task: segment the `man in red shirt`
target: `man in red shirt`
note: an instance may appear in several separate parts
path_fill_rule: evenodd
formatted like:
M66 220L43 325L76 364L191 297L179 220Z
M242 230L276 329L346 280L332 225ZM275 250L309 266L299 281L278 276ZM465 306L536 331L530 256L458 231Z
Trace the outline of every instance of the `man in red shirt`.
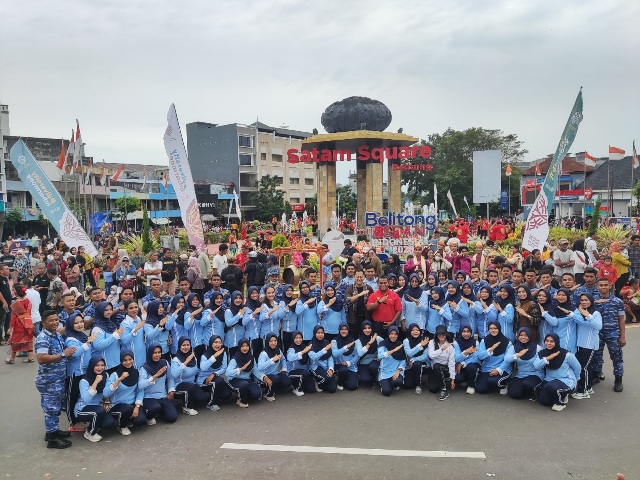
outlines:
M378 290L369 296L366 307L368 311L372 312L373 328L374 333L386 339L388 328L396 323L402 312L402 306L400 298L394 291L388 288L388 279L383 276L378 279Z
M457 237L460 241L461 243L466 245L468 243L469 227L466 223L464 219L460 219L459 224L456 231L457 233Z

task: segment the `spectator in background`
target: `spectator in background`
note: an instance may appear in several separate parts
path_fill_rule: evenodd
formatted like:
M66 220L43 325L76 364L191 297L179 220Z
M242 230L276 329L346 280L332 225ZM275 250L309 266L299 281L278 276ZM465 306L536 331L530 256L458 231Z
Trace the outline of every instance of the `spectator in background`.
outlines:
M168 293L171 297L175 295L176 284L177 268L175 260L172 256L172 252L169 248L165 248L162 263L161 280L162 278L162 289Z
M597 245L598 235L599 234L595 233L589 237L585 241L585 251L589 259L589 264L594 265L600 258L600 257Z
M621 252L623 248L622 243L618 241L611 242L610 249L613 267L616 269L617 275L617 279L615 283L615 290L618 294L624 285L626 284L629 278L629 267L631 263Z
M158 256L157 252L152 251L149 255L149 260L144 264L144 268L143 273L146 277L147 281L147 294L149 293L152 280L156 279L161 281L162 263L158 260ZM106 279L105 281L105 290L106 288Z
M561 238L558 244L559 248L553 252L552 258L555 266L554 271L554 275L559 281L564 273L573 273L574 262L572 258L573 251L568 248L570 242L565 238Z
M179 259L177 265L178 273L178 277L181 278L186 276L186 272L188 268L188 260L189 256L186 254L180 254Z
M220 275L223 270L228 266L227 254L228 250L228 245L224 243L221 243L218 248L218 253L214 256L213 261L211 267L211 273L214 274Z
M9 338L10 321L9 310L11 302L11 290L9 284L10 269L8 265L4 264L0 266L0 330L4 329L4 335L0 339L0 343L5 343Z
M627 249L629 257L630 265L630 275L637 278L640 276L640 236L634 234L631 238L631 243Z

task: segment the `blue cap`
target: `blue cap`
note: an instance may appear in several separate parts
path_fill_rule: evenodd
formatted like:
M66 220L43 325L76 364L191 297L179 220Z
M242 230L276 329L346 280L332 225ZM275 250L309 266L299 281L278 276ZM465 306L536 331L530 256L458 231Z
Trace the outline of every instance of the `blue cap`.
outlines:
M279 267L272 267L268 269L267 274L268 276L277 275L279 276L280 272Z

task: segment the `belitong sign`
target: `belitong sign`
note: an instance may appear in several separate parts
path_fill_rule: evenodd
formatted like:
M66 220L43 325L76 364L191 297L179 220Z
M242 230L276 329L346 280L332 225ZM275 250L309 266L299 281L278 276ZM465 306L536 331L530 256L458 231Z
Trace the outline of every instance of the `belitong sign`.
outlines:
M380 148L376 147L372 148L366 145L362 145L356 149L356 160L363 161L376 161L382 163L385 159L390 160L394 160L415 159L419 158L426 159L430 158L432 154L432 149L429 145L392 147ZM314 148L311 150L305 150L289 149L287 152L287 159L288 163L297 163L351 161L353 152L349 149L320 149ZM400 170L409 169L404 165L398 165ZM430 171L432 168L426 169L427 165L419 165L425 167L424 170Z
M413 215L397 214L394 212L390 212L386 215L380 215L374 212L366 212L365 217L365 225L371 228L371 245L379 251L399 255L402 259L406 259L406 256L413 253L415 245L420 244L426 244L430 236L430 232L434 230L436 226L436 217L433 215Z

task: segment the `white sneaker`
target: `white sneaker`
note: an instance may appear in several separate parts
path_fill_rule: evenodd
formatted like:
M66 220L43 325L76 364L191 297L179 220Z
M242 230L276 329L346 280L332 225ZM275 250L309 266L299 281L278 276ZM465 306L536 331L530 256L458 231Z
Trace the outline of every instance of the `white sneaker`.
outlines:
M590 395L594 395L595 392L594 392L593 388L590 388L584 392Z
M84 438L91 442L96 443L94 442L98 442L103 439L102 438L99 434L95 433L96 434L91 435L87 429L84 434Z
M152 426L156 424L156 420L155 418L151 418L146 420L146 424L149 426Z
M182 409L183 413L184 413L191 416L197 415L198 413L195 409L184 407Z
M212 411L219 411L220 409L220 408L217 404L209 403L208 405L207 403L207 408L211 410Z
M468 387L466 391L467 394L475 394L475 388L473 387Z
M574 393L570 396L574 399L589 399L590 397L591 396L587 393Z
M117 427L118 432L122 434L123 436L127 436L131 434L131 432L128 427Z
M270 402L275 401L275 395L270 395L272 396L265 396L264 398L268 401Z
M415 394L420 395L422 394L422 388L419 386L415 388Z
M239 398L236 402L237 405L241 408L248 408L249 406L250 405L241 402Z
M337 385L337 390L339 391L343 391L344 389L344 387L340 385Z
M508 392L508 388L506 387L502 387L504 388L500 388L500 394L502 395L506 395Z
M323 392L322 391L322 390L318 385L316 381L315 385L315 389L317 393Z
M554 411L561 411L565 409L566 407L566 405L561 405L555 404L550 408Z
M297 397L304 396L304 392L301 390L295 389L294 387L293 391L294 395L299 396Z

